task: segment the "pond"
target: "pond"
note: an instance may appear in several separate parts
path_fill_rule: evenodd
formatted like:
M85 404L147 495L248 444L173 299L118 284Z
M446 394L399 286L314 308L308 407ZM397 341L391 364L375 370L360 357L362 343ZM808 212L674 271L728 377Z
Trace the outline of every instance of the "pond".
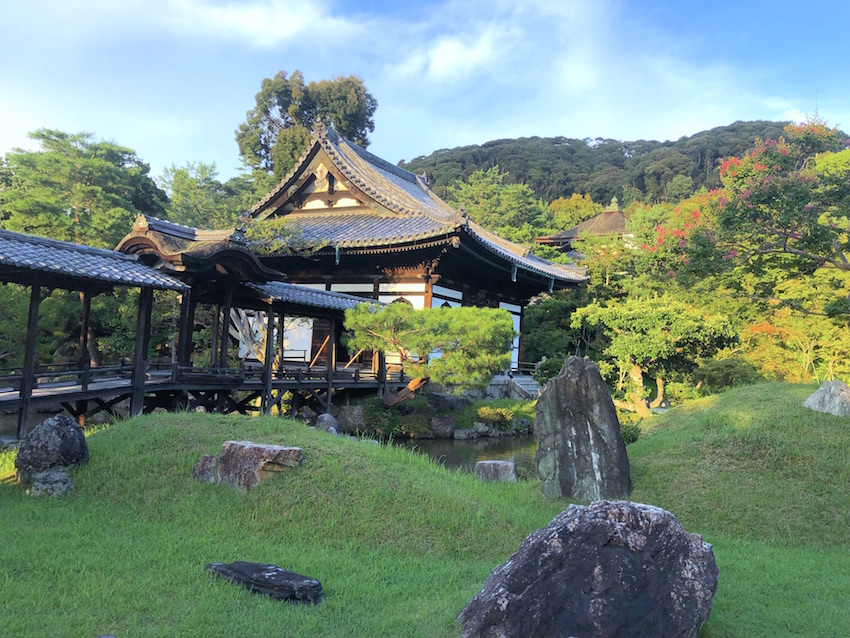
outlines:
M392 444L426 454L450 470L458 470L471 473L477 461L488 460L505 460L514 459L519 479L537 479L535 457L539 441L532 435L518 435L504 438L484 438L464 440L448 439L395 439Z

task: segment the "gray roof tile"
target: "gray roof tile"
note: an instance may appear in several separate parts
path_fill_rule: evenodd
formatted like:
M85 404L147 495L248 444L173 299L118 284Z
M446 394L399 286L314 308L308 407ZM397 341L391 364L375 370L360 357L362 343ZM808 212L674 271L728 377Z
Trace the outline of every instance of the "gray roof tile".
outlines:
M102 282L113 285L136 286L175 290L187 290L188 286L177 280L161 273L138 262L136 257L117 252L4 230L0 230L0 265L23 270L35 271L88 281ZM50 285L49 277L44 284Z
M244 287L255 291L275 302L287 303L315 308L343 311L364 303L371 303L381 305L377 301L336 292L324 291L279 281L262 283L244 283Z

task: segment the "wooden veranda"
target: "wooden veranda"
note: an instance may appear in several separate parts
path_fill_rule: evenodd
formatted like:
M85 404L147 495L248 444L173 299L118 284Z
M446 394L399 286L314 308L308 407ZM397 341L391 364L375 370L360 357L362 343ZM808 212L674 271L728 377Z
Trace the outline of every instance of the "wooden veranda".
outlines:
M172 409L196 404L212 411L245 413L255 410L268 414L290 391L296 404L307 404L319 411L330 410L333 392L382 392L405 385L400 371L387 371L382 357L376 357L375 366L364 369L350 361L338 361L338 336L344 310L365 300L342 294L311 290L278 281L267 281L245 272L250 257L236 250L188 273L179 272L184 282L142 263L138 255L105 250L0 230L0 281L30 286L24 363L20 369L0 371L0 410L18 410L17 438L23 439L27 432L27 416L33 408L60 403L80 422L101 410L115 412L117 404L129 399L131 417L158 407ZM140 288L133 362L119 366L91 367L88 355L91 298L119 286ZM79 291L83 301L78 364L67 366L38 366L35 357L35 341L41 301L51 288ZM179 334L174 362L167 366L151 366L148 359L154 289L175 291L180 294ZM271 338L266 338L264 363L251 363L229 368L229 328L232 307L264 314ZM282 321L284 314L327 319L332 330L321 352L309 362L287 362L283 356ZM194 314L199 302L215 306L210 366L192 366ZM208 267L218 276L209 276Z

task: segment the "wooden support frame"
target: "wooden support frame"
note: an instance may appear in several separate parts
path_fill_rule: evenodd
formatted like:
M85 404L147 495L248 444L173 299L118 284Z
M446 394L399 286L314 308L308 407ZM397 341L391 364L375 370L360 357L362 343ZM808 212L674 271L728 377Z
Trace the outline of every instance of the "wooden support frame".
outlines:
M180 312L178 340L177 349L177 365L183 367L191 365L191 355L193 347L194 318L195 310L195 303L190 290L182 293L180 300Z
M328 353L328 357L326 405L327 414L331 412L332 404L332 395L334 374L336 365L336 345L337 323L336 319L330 319L330 333L328 337L330 341Z
M144 405L145 384L147 369L148 346L150 341L152 304L153 300L153 288L141 288L139 302L136 336L132 375L132 390L130 412L131 417L137 416L143 413Z
M222 370L226 368L229 339L230 316L232 307L233 293L233 286L229 284L225 291L224 300L221 310L221 318L219 327L220 331L220 349L218 355L218 367ZM220 392L218 397L217 406L217 411L221 413L226 412L226 404L228 397L228 392Z
M91 302L92 296L90 291L87 290L82 292L82 309L79 348L79 367L81 371L81 391L87 390L91 375L90 366L91 361L88 350L89 344L90 319L91 311ZM80 427L84 427L87 408L87 400L81 400L77 402L75 418Z
M266 330L265 353L263 369L263 388L261 400L261 413L266 416L270 415L272 404L271 398L272 388L272 382L274 371L275 322L276 320L276 313L269 309L266 318Z
M27 435L27 424L32 394L35 383L35 369L36 365L35 356L36 337L41 299L41 286L37 279L31 287L25 346L25 352L20 391L21 404L19 409L17 429L17 438L22 441Z

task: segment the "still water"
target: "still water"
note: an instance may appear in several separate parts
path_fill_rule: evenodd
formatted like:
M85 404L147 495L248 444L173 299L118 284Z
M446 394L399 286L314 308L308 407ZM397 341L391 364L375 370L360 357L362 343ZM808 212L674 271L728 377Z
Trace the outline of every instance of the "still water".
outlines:
M392 444L425 453L448 469L472 472L477 461L488 460L505 460L514 459L519 479L537 479L535 459L538 443L537 439L532 435L519 435L505 438L485 438L466 440L444 439L412 439L394 440Z

